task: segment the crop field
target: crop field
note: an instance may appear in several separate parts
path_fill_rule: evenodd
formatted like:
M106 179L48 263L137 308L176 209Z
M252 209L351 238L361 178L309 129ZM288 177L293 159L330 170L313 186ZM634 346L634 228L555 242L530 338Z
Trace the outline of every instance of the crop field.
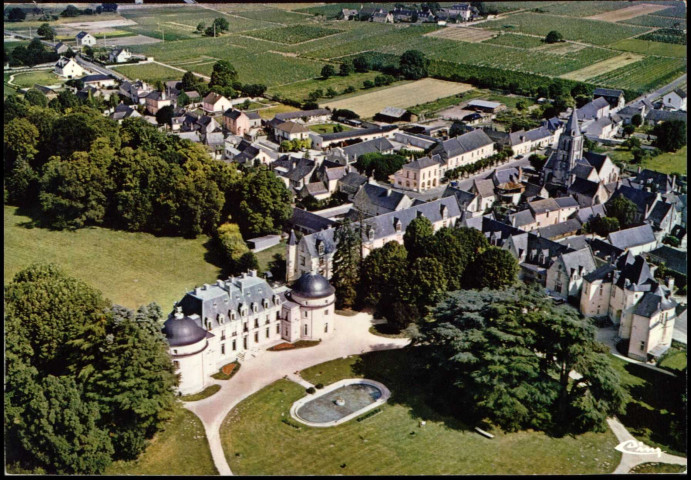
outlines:
M543 1L501 1L497 2L492 2L491 6L496 9L500 13L510 12L512 11L526 9L531 10L537 8L542 9L548 5L548 3ZM566 4L571 2L554 2L556 4ZM553 2L548 2L551 4Z
M590 78L610 72L641 60L643 56L631 53L627 53L609 59L569 73L561 75L561 78L573 80L584 81Z
M317 39L323 37L336 34L342 32L339 30L308 25L296 25L274 29L267 29L248 32L246 34L253 37L275 42L280 43L296 44L311 40Z
M344 99L335 101L320 103L321 108L327 106L333 109L348 109L354 111L364 118L370 118L387 106L404 108L465 92L473 89L472 85L427 78L418 81Z
M671 6L664 10L657 12L656 14L661 16L682 18L682 19L686 17L686 2L675 2L675 5Z
M425 35L427 36L465 42L481 42L493 38L496 34L492 32L478 28L462 27L448 27L443 29L437 30Z
M665 58L650 56L640 61L605 74L594 77L588 80L593 83L608 87L629 89L634 90L650 90L662 85L672 80L683 73L686 68L686 59Z
M544 36L553 29L559 31L566 40L581 41L595 45L606 45L615 41L641 34L649 30L648 28L619 24L613 24L605 25L599 21L588 19L563 17L543 14L521 12L501 19L493 20L479 24L483 28L513 31Z
M648 26L653 27L686 29L686 24L685 20L673 17L665 17L654 15L644 15L622 22L627 24Z
M568 2L547 2L539 7L541 11L552 14L559 15L564 15L576 17L586 17L628 7L632 4L628 1L608 1L578 2L570 1Z
M301 102L305 101L308 97L309 93L317 89L321 89L325 92L328 88L332 88L341 94L343 90L349 86L353 86L357 90L361 89L364 81L368 80L372 81L377 75L381 75L381 73L374 71L362 73L354 73L346 77L338 76L334 76L327 79L310 79L268 89L268 94L278 94L284 98L297 100Z
M152 83L157 81L178 80L182 78L183 72L178 71L158 64L151 63L149 64L138 65L120 66L112 69L123 74L131 79L139 79L149 83Z
M642 4L634 5L629 7L607 12L602 13L588 17L589 19L600 20L610 22L617 22L652 13L662 10L664 10L668 7L664 5L658 5L646 3L640 3Z
M252 10L237 12L234 14L242 17L257 20L268 22L273 22L281 24L288 24L303 23L310 18L305 15L288 11L277 6L274 6L277 8L267 8L260 10Z
M665 56L669 57L686 58L686 46L674 44L642 40L637 38L623 40L611 45L610 48L648 55Z
M520 48L529 49L545 45L542 39L538 37L523 35L508 33L497 36L483 42L483 43L487 44L500 45Z

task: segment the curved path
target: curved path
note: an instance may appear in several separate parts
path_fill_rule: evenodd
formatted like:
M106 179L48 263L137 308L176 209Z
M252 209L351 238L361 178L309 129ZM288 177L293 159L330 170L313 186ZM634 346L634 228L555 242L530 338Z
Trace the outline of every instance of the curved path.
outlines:
M200 401L184 403L184 407L196 414L203 423L215 465L220 475L233 475L224 454L220 438L220 427L227 414L241 401L257 391L286 376L311 366L342 357L374 351L401 348L409 344L409 339L401 338L386 338L369 333L369 329L372 325L372 316L364 312L351 317L335 315L335 329L333 335L314 347L276 352L262 351L253 355L248 352L240 370L231 380L214 382L221 385L221 390L209 398Z
M627 453L622 453L622 457L620 463L614 471L613 474L628 474L633 467L640 464L652 462L655 463L661 463L681 465L687 465L687 459L683 457L671 455L666 453L661 453L659 457L656 455L646 455ZM635 442L637 441L627 430L623 424L615 417L613 418L608 418L607 422L620 443L625 442Z

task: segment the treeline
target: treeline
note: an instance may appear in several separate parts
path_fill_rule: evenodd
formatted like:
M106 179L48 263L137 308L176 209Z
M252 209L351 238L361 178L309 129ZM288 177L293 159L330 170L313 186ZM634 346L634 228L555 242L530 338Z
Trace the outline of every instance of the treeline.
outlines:
M375 314L385 316L392 327L400 330L424 317L432 306L442 299L446 292L462 289L487 288L497 289L514 284L518 270L518 263L508 251L490 245L482 232L471 228L443 227L435 232L429 219L420 215L407 226L403 238L403 246L394 240L373 251L361 262L359 232L347 224L337 232L338 247L334 257L334 271L332 283L336 289L337 302L341 308L354 306L375 308Z
M184 74L181 81L183 91L197 91L202 97L206 96L209 92L214 92L229 98L237 98L243 95L251 97L255 97L262 96L268 87L263 84L242 84L238 79L238 73L234 66L228 61L222 60L215 63L213 67L213 72L208 84L200 77L189 71Z
M489 157L477 161L471 164L460 166L446 171L444 175L444 179L451 180L455 180L462 177L465 177L479 171L489 167L493 167L513 156L513 151L510 149L503 150Z
M159 131L141 118L127 119L121 125L102 115L100 111L84 105L76 105L58 111L12 96L5 99L4 132L5 171L4 194L6 203L33 208L38 211L41 225L58 229L72 229L95 225L125 230L192 237L202 233L212 235L221 223L232 217L246 236L277 233L291 214L291 195L283 183L271 172L261 166L238 170L235 165L213 160L202 146Z
M168 351L168 345L161 331L162 311L155 303L141 308L134 312L103 299L100 292L66 274L55 265L33 265L17 274L5 288L5 429L7 466L10 473L100 474L113 460L135 460L169 416L175 402L174 388L178 383Z
M21 45L17 46L9 53L5 47L4 54L4 62L9 64L11 67L26 66L32 66L44 63L55 62L59 59L59 55L53 51L46 48L39 38L34 38L27 46Z

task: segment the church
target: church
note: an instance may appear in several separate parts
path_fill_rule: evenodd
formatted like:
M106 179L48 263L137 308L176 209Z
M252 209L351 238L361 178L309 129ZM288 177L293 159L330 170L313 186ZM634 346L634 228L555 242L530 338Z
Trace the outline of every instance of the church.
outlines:
M197 393L213 383L211 376L216 373L225 365L245 358L246 354L259 351L286 341L292 343L299 340L321 340L334 333L335 290L324 277L318 274L304 273L292 286L273 289L265 280L257 276L255 269L240 276L218 281L212 285L206 284L187 293L176 305L175 310L164 323L163 332L170 347L170 352L176 371L180 376L179 393L183 395Z
M619 179L620 170L607 155L603 155L593 152L583 152L584 138L579 126L577 110L574 108L563 132L560 136L557 147L550 155L544 167L542 174L542 183L547 186L549 191L559 191L574 196L583 208L595 204L605 203L609 197L609 189L604 186L616 184Z

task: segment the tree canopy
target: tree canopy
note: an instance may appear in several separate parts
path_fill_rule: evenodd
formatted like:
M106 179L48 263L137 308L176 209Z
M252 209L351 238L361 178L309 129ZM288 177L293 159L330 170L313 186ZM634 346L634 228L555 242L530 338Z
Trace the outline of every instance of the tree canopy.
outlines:
M346 220L335 233L336 238L337 248L333 258L333 274L331 282L336 291L336 300L338 308L352 308L356 302L357 296L357 287L360 280L361 238L360 239L359 229L353 228L350 222Z
M428 76L428 69L430 62L423 53L417 50L408 50L401 55L399 63L400 65L400 72L403 77L407 79L417 80Z
M681 120L671 120L660 123L653 128L653 133L656 137L654 144L656 147L664 151L669 152L675 151L686 145L686 122Z
M409 223L403 236L403 242L409 257L412 260L425 256L428 252L428 248L433 236L433 226L429 219L423 216L418 216Z
M622 195L618 195L608 203L607 208L608 215L618 220L619 225L625 228L634 224L637 212L637 208L634 202L633 202Z
M564 41L563 35L559 32L554 30L549 32L548 33L545 38L545 42L548 43L556 43Z
M607 416L623 413L628 396L617 373L609 363L606 347L596 342L594 326L569 306L557 306L541 291L523 286L504 290L459 291L451 294L434 310L433 321L420 323L416 343L430 346L426 351L430 359L429 373L437 387L453 397L468 421L478 423L485 419L507 431L531 428L557 433L579 433L592 430L604 431Z

